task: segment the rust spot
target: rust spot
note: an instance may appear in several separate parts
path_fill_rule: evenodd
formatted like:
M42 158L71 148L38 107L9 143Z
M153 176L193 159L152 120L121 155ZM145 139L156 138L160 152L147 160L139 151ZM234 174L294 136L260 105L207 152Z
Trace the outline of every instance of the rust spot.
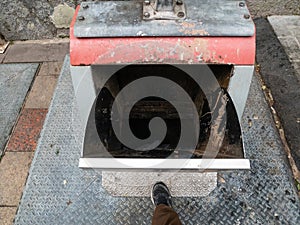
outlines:
M193 29L189 30L185 29L181 29L178 31L186 35L197 35L204 36L208 36L209 34L207 31L203 30L191 30Z
M194 29L195 27L195 23L183 22L181 24L181 29L179 29L179 33L180 32L186 35L200 35L202 36L207 35L205 36L209 35L209 33L203 29Z
M185 28L192 29L196 26L195 25L194 23L182 22L181 24L182 28Z

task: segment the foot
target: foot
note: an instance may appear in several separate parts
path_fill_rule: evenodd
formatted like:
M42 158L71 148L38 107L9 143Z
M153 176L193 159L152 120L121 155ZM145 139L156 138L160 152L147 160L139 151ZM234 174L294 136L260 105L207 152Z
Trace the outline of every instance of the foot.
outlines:
M152 189L151 196L152 203L156 206L157 206L161 204L168 205L166 206L172 207L171 198L171 196L168 187L162 182L158 182L154 184Z

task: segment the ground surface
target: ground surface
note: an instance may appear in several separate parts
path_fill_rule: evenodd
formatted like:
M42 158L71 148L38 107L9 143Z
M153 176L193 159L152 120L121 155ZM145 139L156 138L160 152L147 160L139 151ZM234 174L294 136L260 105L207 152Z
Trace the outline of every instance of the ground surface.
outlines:
M299 69L295 70L298 66L300 61L300 47L297 35L299 35L300 21L300 17L296 17L292 19L289 17L280 17L279 21L273 23L275 30L280 31L285 27L286 35L280 35L280 42L274 32L272 27L267 20L262 18L255 20L257 31L257 54L256 56L257 62L260 66L260 72L266 84L271 90L274 100L274 107L278 113L285 131L287 139L298 168L300 168L300 138L299 134L300 130L300 125L299 121L300 115L300 82Z
M300 5L299 0L246 0L248 6L252 15L257 18L262 17L266 17L272 15L300 15Z
M44 41L36 43L17 43L11 45L4 55L0 53L0 63L19 63L30 62L39 64L39 70L35 71L35 76L29 81L32 85L25 102L15 105L14 112L22 109L19 115L9 114L13 119L6 130L14 131L10 133L1 133L1 137L11 135L10 139L6 146L6 152L0 163L0 224L12 224L14 218L17 211L30 166L44 122L64 57L68 52L68 42L56 44ZM274 107L278 112L284 128L289 145L299 167L299 129L300 125L299 104L299 62L294 55L300 52L295 42L299 44L299 27L288 27L286 22L292 22L288 19L284 18L272 27L267 20L259 17L274 14L299 14L299 1L280 1L274 0L260 1L248 1L252 14L257 18L255 22L257 27L257 61L260 66L260 74L273 94L274 100ZM204 211L199 208L194 200L188 199L184 200L184 204L187 205L186 210L178 211L182 216L199 211L208 214L211 221L219 220L218 213L224 213L226 219L239 218L240 212L253 223L261 223L266 218L279 219L281 224L293 224L297 216L290 216L291 222L283 214L289 215L289 208L282 204L276 209L272 206L280 201L285 202L288 197L290 207L294 207L299 203L294 197L292 177L282 179L288 186L283 188L285 195L281 192L280 198L273 199L273 195L268 190L274 191L278 185L276 180L268 178L265 184L259 178L269 172L273 173L273 177L278 178L278 165L272 163L276 158L272 159L270 164L262 164L254 160L254 167L251 173L256 173L258 182L246 188L251 190L238 198L243 191L240 181L245 178L248 183L247 175L236 179L236 174L224 174L223 178L219 180L219 190L225 201L223 206L224 210L207 206ZM98 203L93 201L93 193L99 194L98 189L102 179L96 179L90 189L86 189L90 197L85 199L81 194L76 201L86 202L91 200L96 213L100 211ZM66 214L60 221L66 221L68 217L74 222L76 218L76 212L81 210L80 204L72 204L71 199L66 199ZM290 172L284 151L276 138L275 145L284 166L283 171L289 176ZM145 219L149 220L152 211L151 204L147 203L147 215ZM255 196L251 203L245 205L244 199ZM260 212L257 218L254 211L247 207L258 208ZM274 148L274 142L265 142L267 146ZM280 27L284 27L287 34L280 34ZM35 29L31 34L33 38L41 37L35 34ZM65 180L59 180L59 185L65 186ZM125 205L124 212L128 212L129 205ZM55 177L46 182L55 183ZM93 213L87 207L85 214ZM239 220L235 220L231 223L244 223ZM268 139L278 136L269 134ZM176 200L176 204L181 205L181 201ZM139 215L131 214L131 219ZM22 223L20 215L17 223ZM241 207L233 206L239 202ZM22 93L21 98L25 98L26 94ZM250 159L257 156L247 155ZM263 202L254 202L259 198ZM15 73L4 73L9 76ZM269 171L258 169L263 167ZM38 2L36 7L42 6ZM48 212L45 207L45 216ZM87 177L84 173L82 179ZM250 112L249 117L254 116ZM256 127L261 123L255 123ZM213 201L210 197L207 201ZM27 212L23 210L19 214ZM5 118L1 123L8 120ZM47 29L47 26L40 29ZM277 33L275 35L273 27ZM298 76L294 70L298 71ZM62 190L62 194L67 193ZM145 207L144 203L140 207ZM223 185L224 180L227 184ZM52 168L51 172L56 170Z
M102 185L106 179L100 171L94 170L85 170L78 168L78 160L80 156L80 149L83 139L84 133L81 127L78 111L74 97L74 91L72 87L68 57L65 62L51 106L45 124L30 172L27 183L16 218L15 225L40 224L114 224L118 225L129 224L150 224L153 211L153 206L149 197L131 197L130 192L132 188L150 193L151 187L147 186L147 177L140 177L138 172L135 177L141 181L132 186L133 182L124 182L118 179L114 180L110 186L114 187L120 183L124 185L127 190L126 197L112 196ZM245 155L251 162L251 171L240 171L218 172L219 180L216 188L208 196L194 197L186 196L179 198L173 198L174 206L184 224L237 224L260 224L275 223L296 225L300 219L300 203L283 147L272 117L258 81L257 76L254 76L242 122L242 129L244 133ZM188 179L184 185L176 183L170 186L172 191L174 185L181 186L191 186L203 181L196 179ZM123 178L128 177L125 171ZM175 173L173 177L180 176ZM250 126L248 120L252 121Z
M51 41L47 41L47 45L43 42L20 44L16 43L8 48L4 54L0 56L0 63L0 94L1 98L0 105L0 150L1 154L5 150L0 163L0 225L12 224L18 207L27 178L29 169L31 164L43 124L47 114L49 105L55 88L57 79L62 65L62 60L68 51L68 43L51 44Z

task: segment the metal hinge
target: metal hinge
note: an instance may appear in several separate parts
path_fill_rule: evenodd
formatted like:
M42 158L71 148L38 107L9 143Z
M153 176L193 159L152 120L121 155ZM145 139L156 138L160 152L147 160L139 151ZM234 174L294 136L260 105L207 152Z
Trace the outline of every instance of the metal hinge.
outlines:
M143 19L146 20L176 20L185 19L186 17L186 10L184 0L144 0L143 5Z

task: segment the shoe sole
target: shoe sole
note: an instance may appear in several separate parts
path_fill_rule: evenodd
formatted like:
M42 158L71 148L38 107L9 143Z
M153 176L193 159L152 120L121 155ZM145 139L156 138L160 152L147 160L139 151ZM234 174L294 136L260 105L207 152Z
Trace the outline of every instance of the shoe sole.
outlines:
M162 182L161 181L157 182L156 183L152 185L151 189L150 198L151 196L151 201L155 207L155 205L153 197L153 192L154 186L158 184L159 183L163 183L165 188L166 188L169 193L170 193L169 188L166 186L167 185Z

